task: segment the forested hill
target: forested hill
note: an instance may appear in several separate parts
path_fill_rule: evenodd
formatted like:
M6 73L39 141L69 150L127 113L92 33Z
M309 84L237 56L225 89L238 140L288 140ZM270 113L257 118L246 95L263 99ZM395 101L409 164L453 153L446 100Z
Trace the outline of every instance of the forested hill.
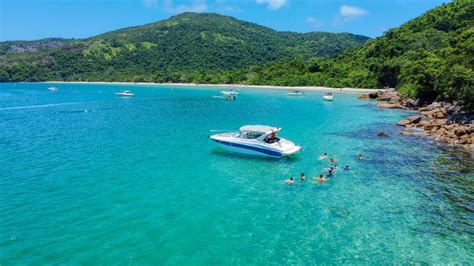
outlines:
M386 86L395 87L402 93L408 96L423 99L427 101L440 100L457 100L464 101L467 107L472 109L474 105L474 0L458 0L437 7L397 28L389 30L382 36L358 48L346 52L332 59L291 60L270 64L260 68L253 68L241 73L230 73L226 77L236 82L255 84L306 86L312 85L339 87L381 88Z
M308 59L315 56L327 57L360 45L367 41L368 37L344 33L340 34L316 32L308 33L279 32L268 28L223 15L194 13L184 13L165 20L142 26L126 28L81 40L62 40L55 42L8 42L0 43L0 81L80 80L87 81L153 81L157 82L170 81L190 82L197 73L238 69L293 58ZM54 45L50 47L41 45L45 43Z

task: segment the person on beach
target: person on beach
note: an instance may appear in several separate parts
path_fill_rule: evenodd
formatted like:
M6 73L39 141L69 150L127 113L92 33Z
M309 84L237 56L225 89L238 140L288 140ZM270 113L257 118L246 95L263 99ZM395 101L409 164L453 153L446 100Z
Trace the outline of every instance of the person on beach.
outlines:
M318 158L320 159L318 160L322 160L327 158L328 156L326 152Z
M286 181L287 186L288 185L292 185L294 181L293 182L293 177L291 177L287 180Z
M347 163L344 168L344 170L349 170L349 165Z
M300 176L300 179L303 181L307 180L306 179L304 172L302 172Z
M313 180L316 181L322 182L326 182L330 179L324 177L323 174L320 174L319 178L317 177L313 177Z

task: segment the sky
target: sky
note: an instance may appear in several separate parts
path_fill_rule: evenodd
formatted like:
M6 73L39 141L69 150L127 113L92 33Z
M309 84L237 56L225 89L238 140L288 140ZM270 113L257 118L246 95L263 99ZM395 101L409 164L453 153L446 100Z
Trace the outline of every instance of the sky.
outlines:
M188 11L197 12L210 12L231 16L282 31L306 32L315 31L338 32L348 32L373 37L381 36L385 30L396 27L436 6L449 1L433 0L0 0L0 41L11 40L31 40L51 37L74 38L84 38L125 27L141 25L165 19L177 14Z

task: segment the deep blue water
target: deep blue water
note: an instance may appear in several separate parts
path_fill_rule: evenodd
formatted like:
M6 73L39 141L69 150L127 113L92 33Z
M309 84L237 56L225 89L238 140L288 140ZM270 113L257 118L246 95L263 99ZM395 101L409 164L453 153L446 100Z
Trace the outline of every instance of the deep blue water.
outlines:
M217 88L58 84L59 92L47 91L51 84L0 84L0 265L45 264L219 264L283 264L348 263L356 264L405 263L472 263L474 256L474 166L472 155L438 146L428 138L400 136L396 122L410 113L398 110L378 110L372 102L357 100L357 94L335 94L335 102L324 102L320 92L308 92L306 97L287 97L285 91L242 89L236 102L211 98L219 92ZM291 159L268 159L239 156L221 151L208 138L211 129L237 129L244 124L260 124L283 127L280 135L304 147L302 153ZM283 181L304 171L308 177L321 174L329 162L316 159L324 152L336 155L339 165L350 164L351 171L340 170L326 185L307 180L289 187ZM113 92L129 88L137 94L134 98L114 97ZM389 138L376 137L379 130L389 133ZM365 160L355 160L358 153L364 154Z

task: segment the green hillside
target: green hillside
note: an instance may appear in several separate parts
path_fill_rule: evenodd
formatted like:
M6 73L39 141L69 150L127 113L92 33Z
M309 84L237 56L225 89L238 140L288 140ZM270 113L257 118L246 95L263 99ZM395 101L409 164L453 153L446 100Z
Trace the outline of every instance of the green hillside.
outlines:
M223 74L227 79L238 78L233 82L241 82L251 84L290 85L313 85L337 87L350 87L381 88L386 86L395 87L402 93L408 96L419 98L429 101L438 100L462 100L471 109L474 105L474 2L470 0L459 0L437 7L397 28L389 30L382 36L358 48L346 52L333 59L326 59L316 58L309 60L296 60L284 61L246 70L242 72L228 73Z
M81 40L64 41L59 45L47 49L25 50L12 49L12 45L18 46L18 42L8 42L0 43L0 81L78 80L89 81L176 81L187 82L191 81L202 72L242 69L251 66L267 64L271 62L293 58L308 59L315 56L332 56L349 48L358 46L367 41L367 37L350 34L340 34L316 32L303 34L288 32L281 32L226 16L213 14L184 13L165 20L142 26L126 28Z

